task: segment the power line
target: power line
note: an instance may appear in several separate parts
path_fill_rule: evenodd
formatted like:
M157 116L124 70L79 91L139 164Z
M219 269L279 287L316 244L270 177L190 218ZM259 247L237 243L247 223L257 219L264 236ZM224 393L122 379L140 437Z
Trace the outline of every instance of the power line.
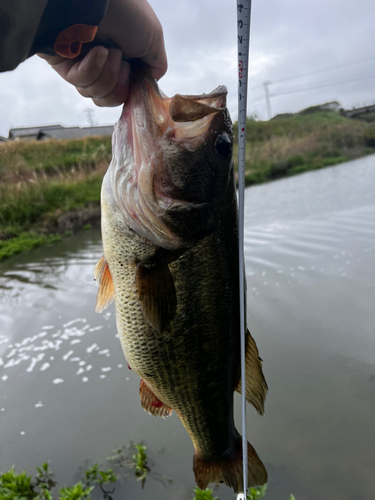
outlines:
M347 67L364 62L370 61L375 59L375 57L372 57L368 58L340 65L331 67L331 68L322 69L315 72L304 75L296 76L291 78L280 80L270 83L271 84L277 84L301 78L312 76L326 72L327 72L342 68Z
M365 62L375 59L375 55L371 57L339 65L328 68L323 69L310 73L303 75L296 76L289 78L284 79L275 81L274 82L270 82L270 85L274 85L294 80L296 79L305 78L326 72L332 71L338 69L351 66ZM251 90L258 88L259 88L263 85L256 85L258 86L252 88Z
M349 79L340 81L332 82L328 82L324 84L316 85L312 86L293 89L292 89L271 94L271 97L275 97L280 95L284 95L293 93L300 92L317 89L327 87L345 84L363 80L371 78L375 78L375 74L370 74L372 75L367 75L357 78Z

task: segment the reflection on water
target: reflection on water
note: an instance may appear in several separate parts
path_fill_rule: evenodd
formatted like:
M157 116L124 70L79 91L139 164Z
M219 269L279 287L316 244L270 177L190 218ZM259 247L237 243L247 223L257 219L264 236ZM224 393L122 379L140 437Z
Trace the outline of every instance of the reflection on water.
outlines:
M248 408L248 436L268 468L270 480L267 498L277 500L295 495L296 499L336 498L372 500L375 487L375 455L373 448L375 437L375 293L374 289L375 249L375 157L369 157L351 163L247 189L245 243L248 290L248 322L259 346L270 390L263 419ZM0 472L13 466L30 471L47 459L63 484L80 480L79 468L109 456L112 450L132 440L145 442L154 455L155 471L174 479L167 485L149 479L143 491L135 480L126 479L121 496L130 498L189 499L194 482L192 467L193 446L175 414L166 421L148 416L140 407L137 376L127 368L115 330L114 310L111 306L100 316L93 312L96 290L93 280L93 267L101 255L100 234L89 230L48 248L41 248L3 262L0 270ZM214 492L222 500L235 498L228 488L221 486ZM236 395L236 418L239 419L239 399Z

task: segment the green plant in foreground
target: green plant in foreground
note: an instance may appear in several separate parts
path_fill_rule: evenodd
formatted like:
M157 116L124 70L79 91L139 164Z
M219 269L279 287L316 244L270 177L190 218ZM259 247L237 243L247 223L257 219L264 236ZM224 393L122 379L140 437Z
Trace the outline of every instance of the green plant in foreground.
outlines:
M142 481L142 488L143 488L147 475L150 470L147 465L147 457L146 452L147 448L145 446L137 444L134 445L138 452L134 454L132 458L134 463L135 473L138 481Z
M206 490L202 490L198 487L193 490L195 494L193 500L219 500L219 498L217 497L213 497L212 493L213 491L214 490L207 488Z
M6 473L0 475L0 500L54 500L54 498L61 500L90 500L90 494L98 484L103 495L104 500L113 500L111 496L115 490L110 492L105 490L103 485L116 482L117 478L112 469L105 471L100 470L97 464L85 471L85 479L72 486L67 486L60 488L58 497L53 497L51 493L52 489L56 486L56 482L52 478L53 475L47 463L44 463L41 468L37 468L38 473L34 479L24 471L18 475L13 468Z
M106 472L99 469L99 465L95 464L95 465L85 471L86 481L86 486L92 483L98 484L103 495L104 499L112 500L111 496L115 490L109 491L105 490L103 486L105 484L114 483L117 481L117 477L112 469L108 469Z
M37 492L34 490L34 486L32 483L32 477L27 475L25 471L20 474L16 474L13 466L8 472L1 475L0 478L0 496L1 500L27 500L32 499L38 496Z
M257 487L252 487L250 488L247 496L247 500L258 500L262 498L266 495L267 485L266 483L265 485Z

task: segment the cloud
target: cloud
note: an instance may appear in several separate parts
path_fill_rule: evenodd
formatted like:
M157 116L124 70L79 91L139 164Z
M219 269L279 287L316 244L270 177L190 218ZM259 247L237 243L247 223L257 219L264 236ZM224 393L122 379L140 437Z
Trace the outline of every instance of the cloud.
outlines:
M337 99L346 107L375 103L375 31L373 27L375 4L374 0L358 0L354 2L347 0L316 0L312 2L305 0L258 0L252 2L251 42L248 111L266 119L263 81L286 81L270 85L272 113L296 111L310 105ZM177 3L170 0L150 0L163 25L169 62L168 74L159 82L162 89L169 96L178 93L197 94L210 91L222 83L228 87L228 106L232 115L236 118L237 98L237 81L236 12L235 3L224 0L181 0ZM40 59L33 57L11 72L0 74L0 135L7 135L10 127L60 123L64 125L87 125L85 109L95 109L94 119L99 124L113 123L119 118L120 108L101 109L83 98ZM318 73L321 69L344 66L331 71ZM364 76L362 80L337 84ZM321 87L305 91L301 90L315 85ZM337 83L329 87L322 86L330 82ZM358 64L346 65L354 61L364 61ZM293 80L288 79L302 75L309 75Z

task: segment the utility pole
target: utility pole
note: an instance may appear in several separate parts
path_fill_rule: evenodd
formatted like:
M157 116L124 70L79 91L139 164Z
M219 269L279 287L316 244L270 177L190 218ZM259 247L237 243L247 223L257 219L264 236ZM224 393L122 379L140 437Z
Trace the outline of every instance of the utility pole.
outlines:
M265 81L263 85L264 85L265 91L266 104L267 106L268 120L270 120L272 116L271 109L270 96L268 86L268 85L272 83L268 81Z

